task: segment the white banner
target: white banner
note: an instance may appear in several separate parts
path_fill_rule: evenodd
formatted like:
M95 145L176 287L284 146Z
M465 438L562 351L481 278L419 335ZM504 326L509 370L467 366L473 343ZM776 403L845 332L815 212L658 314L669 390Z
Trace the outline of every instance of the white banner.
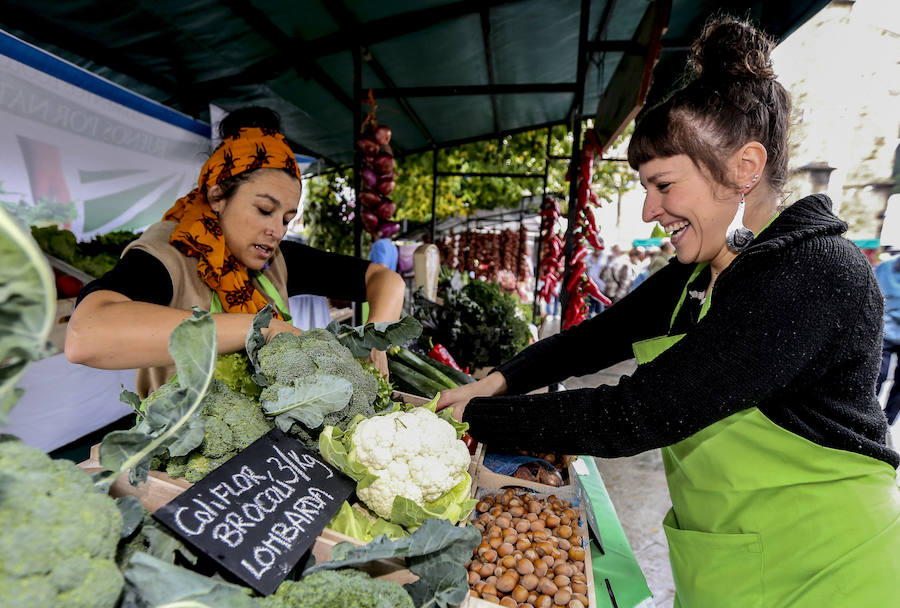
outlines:
M159 220L175 200L192 189L210 150L209 127L32 47L0 30L0 203L30 224L58 224L73 231L81 241L114 230L139 230Z

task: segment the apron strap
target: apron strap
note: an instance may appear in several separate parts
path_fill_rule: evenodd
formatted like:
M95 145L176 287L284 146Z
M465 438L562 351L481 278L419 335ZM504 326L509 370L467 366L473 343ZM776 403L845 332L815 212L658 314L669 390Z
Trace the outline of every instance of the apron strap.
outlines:
M283 300L277 290L268 278L261 273L255 274L255 276L266 295L273 301L286 322L290 323L292 319L289 313L289 309L285 305ZM224 309L218 296L217 292L213 291L210 307L210 312L214 314L219 313L223 313Z

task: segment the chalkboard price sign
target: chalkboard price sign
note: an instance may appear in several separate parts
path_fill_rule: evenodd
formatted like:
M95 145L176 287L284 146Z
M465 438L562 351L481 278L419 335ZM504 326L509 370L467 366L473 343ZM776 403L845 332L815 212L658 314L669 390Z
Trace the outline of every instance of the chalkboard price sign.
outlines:
M354 489L355 483L298 442L274 428L248 447L156 512L154 516L200 551L208 555L250 586L265 595L271 594L285 578Z

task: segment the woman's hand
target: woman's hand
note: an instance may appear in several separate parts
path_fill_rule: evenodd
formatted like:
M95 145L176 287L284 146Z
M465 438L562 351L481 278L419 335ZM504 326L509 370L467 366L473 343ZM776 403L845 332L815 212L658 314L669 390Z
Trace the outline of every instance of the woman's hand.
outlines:
M263 329L266 339L266 343L270 342L277 334L284 332L289 332L299 336L303 331L282 319L272 318L267 328Z
M387 379L389 379L389 372L386 352L373 348L370 353L369 359L382 375Z
M503 394L507 388L506 380L500 372L493 372L481 380L441 392L441 396L437 405L438 411L448 407L453 407L453 416L456 420L461 421L465 409L471 399L477 397L493 396Z

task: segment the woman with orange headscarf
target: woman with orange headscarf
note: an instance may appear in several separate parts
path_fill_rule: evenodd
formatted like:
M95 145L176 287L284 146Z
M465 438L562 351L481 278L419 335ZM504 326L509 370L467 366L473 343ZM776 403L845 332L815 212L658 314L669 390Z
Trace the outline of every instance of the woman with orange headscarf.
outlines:
M104 369L138 368L137 388L142 397L175 375L167 342L172 329L189 316L193 306L214 312L220 354L241 350L254 315L269 303L277 313L266 331L268 339L282 331L301 332L289 323L287 297L307 293L339 299L370 302L369 322L398 320L406 288L401 277L384 266L356 258L319 251L301 244L282 240L298 208L301 191L300 175L293 153L280 133L279 117L271 110L257 107L234 111L219 125L223 141L204 165L196 188L175 203L159 222L150 227L128 247L114 270L85 287L69 323L65 351L70 361ZM386 373L385 353L373 350L372 357L377 367Z

